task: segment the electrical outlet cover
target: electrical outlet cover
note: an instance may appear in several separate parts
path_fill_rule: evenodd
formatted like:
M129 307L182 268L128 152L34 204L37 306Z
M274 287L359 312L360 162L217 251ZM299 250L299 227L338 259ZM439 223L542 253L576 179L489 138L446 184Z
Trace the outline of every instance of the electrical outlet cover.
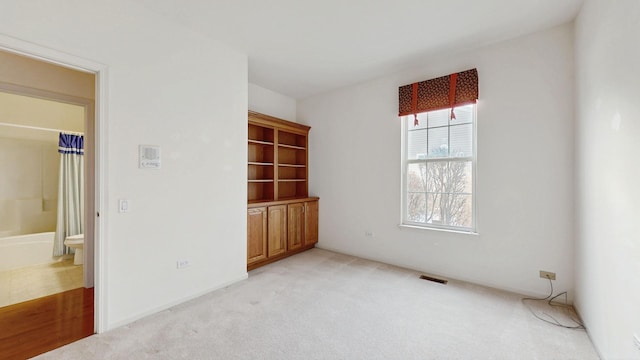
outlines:
M178 260L176 263L177 270L178 269L182 269L190 266L190 261L188 260Z
M540 270L539 273L540 278L554 280L556 280L556 274L553 272L546 271Z

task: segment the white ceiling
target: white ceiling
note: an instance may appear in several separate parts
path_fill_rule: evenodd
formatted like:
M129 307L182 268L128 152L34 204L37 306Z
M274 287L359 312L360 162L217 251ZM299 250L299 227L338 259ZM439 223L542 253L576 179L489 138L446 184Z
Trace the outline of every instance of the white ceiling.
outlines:
M417 66L421 59L438 53L458 51L462 49L508 39L565 23L574 19L584 0L320 0L316 1L294 0L136 0L147 8L184 24L209 37L224 42L249 56L249 82L298 99L399 71L407 67Z

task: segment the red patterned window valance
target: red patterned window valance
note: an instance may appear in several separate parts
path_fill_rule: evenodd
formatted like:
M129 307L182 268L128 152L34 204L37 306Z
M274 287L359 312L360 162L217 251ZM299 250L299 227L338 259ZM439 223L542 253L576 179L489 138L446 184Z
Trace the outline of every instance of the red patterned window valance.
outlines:
M453 107L474 103L476 103L478 96L478 78L477 69L472 69L424 81L399 87L399 116L414 115L424 112L444 109L448 108L452 108L452 118L455 119L453 111Z

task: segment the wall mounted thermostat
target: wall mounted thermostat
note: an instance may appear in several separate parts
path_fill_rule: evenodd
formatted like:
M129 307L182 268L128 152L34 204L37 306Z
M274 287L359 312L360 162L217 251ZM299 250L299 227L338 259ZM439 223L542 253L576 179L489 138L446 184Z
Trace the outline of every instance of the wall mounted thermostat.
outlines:
M160 169L161 165L160 156L160 146L143 145L139 145L139 168L144 169Z

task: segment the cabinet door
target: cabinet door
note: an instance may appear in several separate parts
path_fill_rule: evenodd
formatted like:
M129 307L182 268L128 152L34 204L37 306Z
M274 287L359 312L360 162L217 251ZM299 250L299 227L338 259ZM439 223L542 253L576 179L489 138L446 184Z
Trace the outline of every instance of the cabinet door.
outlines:
M247 232L248 236L247 251L247 264L251 264L258 261L263 260L267 258L267 207L261 207L259 208L252 208L248 209L248 217Z
M279 205L277 206L272 206L268 207L268 257L275 256L286 252L287 222L286 209L286 205Z
M304 215L305 209L305 203L294 203L287 205L287 211L288 219L288 250L294 250L303 247L305 229L304 228L305 219Z
M318 242L318 225L319 203L316 199L316 201L305 202L304 221L304 229L305 236L304 245L314 244Z

